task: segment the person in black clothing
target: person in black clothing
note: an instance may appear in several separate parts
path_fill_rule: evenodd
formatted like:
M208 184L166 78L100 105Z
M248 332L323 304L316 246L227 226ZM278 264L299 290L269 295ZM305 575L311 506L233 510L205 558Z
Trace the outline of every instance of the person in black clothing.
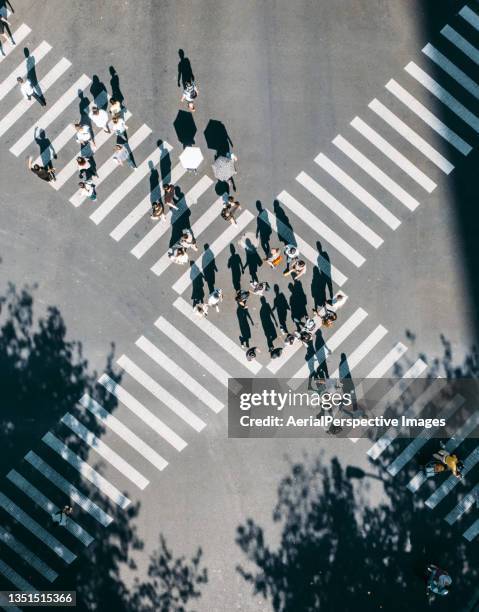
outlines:
M49 168L32 163L32 157L28 157L27 160L28 168L36 175L41 179L50 182L56 180L55 173L55 168Z

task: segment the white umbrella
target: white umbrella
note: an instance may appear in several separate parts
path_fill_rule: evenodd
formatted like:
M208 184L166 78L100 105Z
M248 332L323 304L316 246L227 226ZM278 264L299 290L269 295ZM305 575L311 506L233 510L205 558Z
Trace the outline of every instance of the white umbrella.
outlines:
M188 146L184 150L179 157L181 163L183 167L187 170L196 170L203 160L203 156L200 149L201 148Z
M226 181L236 174L234 159L230 158L231 157L219 156L215 161L212 167L214 175L218 180Z

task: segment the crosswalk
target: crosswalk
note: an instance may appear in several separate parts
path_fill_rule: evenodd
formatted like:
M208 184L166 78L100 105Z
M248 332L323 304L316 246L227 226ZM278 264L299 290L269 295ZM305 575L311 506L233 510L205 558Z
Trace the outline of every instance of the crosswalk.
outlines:
M89 452L81 456L55 429L44 434L40 450L27 452L23 464L7 474L10 496L0 491L0 507L20 528L16 533L0 528L0 543L22 560L25 576L0 558L0 574L17 588L35 590L29 574L52 583L62 567L42 559L41 549L33 551L23 542L25 529L67 565L78 555L75 546L89 546L94 540L81 518L67 518L63 528L72 538L65 546L62 531L51 534L47 517L60 510L47 491L54 489L100 525L107 527L113 519L97 502L90 499L71 480L88 481L102 497L124 510L132 504L129 495L121 490L126 480L133 488L145 489L156 472L165 470L175 453L185 449L192 436L204 430L210 418L224 410L224 396L211 393L212 383L219 383L224 395L234 374L258 375L264 367L259 361L246 362L243 349L222 328L214 313L207 319L196 318L184 294L213 261L224 261L224 253L256 219L248 209L239 214L236 225L225 225L219 214L223 201L212 194L213 181L207 174L189 175L179 163L168 163L178 152L126 109L125 120L131 121L128 142L138 168L119 167L113 159L113 135L97 130L93 150L97 166L98 201L82 207L86 199L76 185L75 102L88 95L90 76L74 74L70 60L59 56L46 41L28 42L49 105L41 110L35 101L22 100L15 77L28 74L28 60L18 60L18 43L34 35L24 23L14 33L17 45L4 44L5 55L0 57L0 144L8 132L10 153L17 157L35 146L35 128L46 131L56 155L57 181L50 186L115 241L148 266L155 276L171 282L174 313L158 317L151 329L139 337L130 353L117 359L125 377L120 384L104 372L97 381L121 406L115 416L89 395L79 398L79 409L109 431L108 444L95 435L80 416L67 411L58 424ZM470 30L479 31L479 15L466 5L452 24L443 27L437 40L423 46L421 57L408 63L402 76L388 81L382 93L370 101L362 116L355 116L345 132L334 137L329 151L316 154L312 170L300 171L292 185L277 195L274 213L266 207L259 214L281 241L296 244L305 258L336 286L342 287L421 204L422 198L433 192L441 175L449 175L472 148L479 121L462 92L479 99L479 86L466 63L447 56L451 44L469 60L479 64L478 40L472 40ZM339 349L346 355L330 376L337 377L364 367L370 378L386 376L406 354L405 345L391 342L387 329L369 320L368 313L350 298L332 330L324 330L324 343L305 358L303 350L284 351L282 357L265 365L269 374L286 376L294 389ZM166 255L172 222L187 225L207 246L188 270L172 267ZM181 183L182 192L166 223L150 221L151 202L163 195L163 185ZM405 469L432 434L427 431L399 453L387 467L392 478ZM424 373L428 366L419 358L383 398L384 406L401 396L410 382ZM445 513L448 524L469 520L478 490L474 487ZM425 504L434 509L457 490L457 481L448 479L429 496ZM463 424L445 447L452 452L479 424L473 417ZM397 439L391 432L369 449L372 461L396 447ZM308 243L300 234L306 225L331 251L330 255ZM431 96L461 123L459 128L435 109L430 108ZM472 521L463 534L470 542L479 534L479 520ZM415 495L425 481L419 471L407 486ZM147 441L137 434L131 420L146 425L151 435ZM420 414L429 397L425 395L409 408L410 414ZM469 474L479 461L476 449L464 460ZM461 88L453 94L439 76L443 73ZM94 462L99 456L111 469L105 477ZM176 388L193 400L185 404L178 399ZM460 408L459 397L449 405L450 415ZM135 459L125 460L124 448L129 447ZM295 228L287 222L285 210L292 214ZM469 25L469 31L461 27L461 20ZM150 189L143 189L150 175ZM181 321L181 332L173 321Z

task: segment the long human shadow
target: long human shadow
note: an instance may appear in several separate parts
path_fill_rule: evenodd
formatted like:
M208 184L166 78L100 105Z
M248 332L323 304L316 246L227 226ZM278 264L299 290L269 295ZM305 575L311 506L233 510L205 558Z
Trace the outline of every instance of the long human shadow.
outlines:
M278 200L274 200L273 205L273 210L276 217L278 221L285 229L277 234L280 241L284 244L292 244L297 247L297 242L294 233L294 231L288 216Z
M187 82L194 80L194 76L189 58L185 54L184 49L179 49L178 53L180 60L178 64L177 81L178 88L180 85L184 88Z
M34 56L30 52L29 48L25 46L23 50L24 54L26 63L26 77L29 79L38 101L44 106L46 105L46 101L39 83L36 71L36 61Z
M256 207L258 212L257 217L256 234L256 238L259 238L261 246L264 252L266 257L268 257L270 253L270 241L272 233L272 229L270 224L267 221L265 217L266 212L263 208L262 204L258 199L256 202Z
M105 110L108 106L108 96L107 89L105 85L100 79L98 75L94 74L92 77L92 82L90 88L90 93L92 97L95 101L95 104L97 107Z
M8 566L39 590L61 590L76 591L78 610L98 609L123 611L156 609L159 595L156 587L161 584L161 593L172 605L178 601L178 593L184 593L183 602L200 597L200 588L208 579L201 558L201 549L189 560L184 557L175 558L163 539L151 558L149 575L138 575L133 586L125 583L122 572L124 566L135 568L135 552L143 549L143 543L137 536L135 523L141 507L133 503L125 509L107 496L101 480L105 465L98 455L92 454L92 448L100 449L100 441L106 430L105 419L113 420L117 405L117 398L97 382L98 373L90 370L80 342L68 338L67 326L58 308L49 305L37 319L35 305L35 288L10 286L0 297L0 376L3 397L0 424L2 436L1 474L2 478L0 558L2 562L0 577L0 590L9 590L19 585L7 581L4 570ZM122 373L114 367L115 354L113 344L107 355L103 371L114 385L122 382ZM52 516L66 505L72 505L73 512L60 527ZM88 480L87 464L97 472ZM90 444L85 443L78 434L87 435Z
M283 292L281 292L278 284L275 284L273 288L274 291L273 312L276 312L280 329L287 331L287 323L288 311L290 311L290 307L286 298Z
M304 291L301 281L294 281L293 283L289 283L288 288L290 292L289 304L291 312L291 316L299 330L302 320L308 316L307 307L307 297Z
M171 213L171 233L169 245L170 247L177 243L185 229L191 230L190 220L191 218L191 209L186 205L185 196L178 184L175 188L175 192L173 202L178 208L178 210L173 209Z
M114 66L109 66L110 80L110 84L111 96L114 100L119 101L123 105L125 99L120 86L120 81L119 76Z
M218 271L215 258L212 252L208 243L204 243L204 252L202 256L202 264L203 276L207 284L209 293L211 293L215 288L216 274Z
M192 289L191 298L193 307L199 303L203 303L205 296L205 291L204 287L205 279L203 274L198 268L196 264L192 261L190 261L190 275L192 282Z
M245 263L243 269L243 273L247 267L252 281L258 281L258 268L262 266L263 262L262 258L260 257L256 248L249 238L246 238L245 245Z
M53 168L52 160L56 158L56 152L53 146L51 140L47 136L45 130L35 128L34 137L35 142L39 148L39 154L41 158L43 166L49 168Z
M229 246L230 250L230 256L228 259L227 266L231 271L232 283L233 287L237 292L241 287L241 279L243 271L243 265L240 254L236 250L234 244L231 243Z
M261 303L259 314L260 314L260 318L269 351L273 348L274 340L278 337L277 330L277 321L275 316L270 305L263 295L260 299L260 305Z
M255 325L248 309L243 308L238 305L236 312L239 328L240 333L239 340L241 345L249 348L250 344L251 336L251 329L250 324Z
M150 202L152 203L157 201L160 197L160 177L158 169L157 169L154 164L151 160L147 163L150 171L149 178L149 184Z

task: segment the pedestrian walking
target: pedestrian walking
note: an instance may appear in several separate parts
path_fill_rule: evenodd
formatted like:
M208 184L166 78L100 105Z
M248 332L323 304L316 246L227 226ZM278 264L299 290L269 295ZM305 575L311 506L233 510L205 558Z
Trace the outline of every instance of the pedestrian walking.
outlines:
M250 287L249 291L254 295L263 296L264 292L269 291L270 288L269 283L265 282L251 281L250 283Z
M109 112L112 119L116 117L121 116L122 112L122 106L120 102L120 101L113 99L115 98L110 98L109 103Z
M185 83L184 90L182 96L180 100L181 102L186 101L188 108L191 112L195 112L196 108L194 102L198 95L199 90L194 80L190 80Z
M428 598L431 602L435 595L446 596L449 592L449 588L452 583L452 579L448 572L431 563L427 568L427 583L426 590Z
M78 170L82 172L85 171L85 174L87 170L91 168L91 164L89 160L83 156L79 156L76 158Z
M281 357L283 350L283 348L281 347L271 347L270 351L270 355L271 359L277 359Z
M218 304L223 301L223 293L222 289L214 289L210 294L208 298L208 306L213 307L215 307L217 313L218 311L219 313L219 308Z
M450 455L445 448L441 448L438 452L433 454L434 459L436 459L445 465L453 474L456 478L460 479L463 477L462 473L464 469L464 465L462 461L454 454Z
M92 137L92 133L89 126L78 122L73 125L76 131L75 139L80 145L82 147L89 143L94 146L94 143Z
M263 260L272 268L275 269L281 262L283 258L282 257L281 252L279 248L273 247L275 248L271 248L269 256Z
M284 340L286 345L293 345L295 341L297 338L295 334L293 333L287 333L287 334Z
M58 510L52 514L52 519L56 525L63 526L66 522L68 517L72 515L74 509L69 505L65 505L63 508ZM62 521L65 517L65 522Z
M32 84L30 79L28 78L17 77L17 82L20 86L20 90L25 100L31 101L32 97L36 99L43 107L46 103L42 96L38 94Z
M90 110L88 115L91 120L98 128L103 129L106 133L111 133L109 126L109 116L107 112L103 109L101 109L96 106L92 106Z
M235 299L235 300L240 307L246 309L248 308L247 304L247 300L249 296L249 291L239 289L236 294Z
M292 279L295 281L305 274L307 267L305 261L300 259L295 259L291 264L288 270L287 270L282 274L285 276L291 275Z
M235 214L241 207L240 203L234 200L233 196L229 196L227 200L223 205L221 213L222 218L228 221L232 224L236 224Z
M170 260L174 263L181 265L188 263L189 259L185 248L177 244L170 247L167 254Z
M196 241L191 230L186 227L182 232L181 237L179 241L179 244L186 249L191 248L196 251L198 251L198 249Z
M126 131L128 128L124 119L119 115L116 116L111 119L111 124L115 133L117 136L121 136L126 135Z
M296 338L300 340L303 344L303 345L307 347L312 340L312 334L307 330L303 328L301 331L298 331L294 332Z
M87 180L83 180L78 183L81 193L92 201L95 201L97 198L96 188L91 179Z
M6 43L7 41L8 43L8 37L13 46L16 44L14 40L10 29L11 23L4 17L0 16L0 39Z
M287 244L284 248L284 254L286 258L287 266L286 271L288 270L291 264L299 258L299 254L300 254L299 250L296 246L291 244Z
M252 347L248 349L245 354L248 361L252 361L257 358L257 353L259 353L261 352L259 348L255 347Z
M208 304L199 303L195 305L193 309L195 314L200 318L206 318L208 315Z
M40 166L39 164L33 164L32 161L33 161L31 155L27 159L27 164L29 169L37 176L41 179L47 182L55 181L56 179L55 172L55 168L51 167Z
M167 183L163 186L164 192L164 203L171 209L178 210L178 206L174 203L175 189L174 185Z
M155 220L159 220L160 218L164 221L166 221L166 216L164 213L164 207L161 201L157 201L152 203L152 213L150 217Z
M113 158L118 165L122 166L126 160L129 166L136 170L136 165L133 160L131 156L130 152L126 146L122 144L116 144L114 147L114 151Z

